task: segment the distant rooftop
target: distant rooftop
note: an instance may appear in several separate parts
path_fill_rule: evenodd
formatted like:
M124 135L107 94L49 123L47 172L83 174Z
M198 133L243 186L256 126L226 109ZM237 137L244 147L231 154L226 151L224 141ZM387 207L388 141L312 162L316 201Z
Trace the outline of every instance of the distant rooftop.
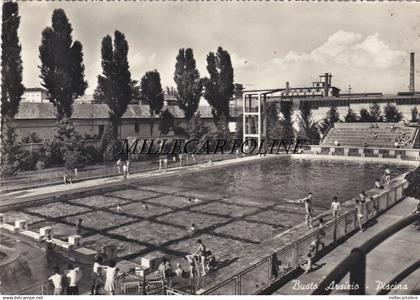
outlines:
M26 87L25 92L47 92L47 90L39 87L35 87L33 88L27 88Z

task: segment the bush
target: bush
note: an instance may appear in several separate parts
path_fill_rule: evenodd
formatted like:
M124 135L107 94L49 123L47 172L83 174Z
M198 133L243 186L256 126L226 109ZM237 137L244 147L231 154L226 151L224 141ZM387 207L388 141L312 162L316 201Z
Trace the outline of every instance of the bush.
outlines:
M86 160L86 164L91 165L92 165L96 163L101 162L103 161L103 157L101 151L100 151L95 147L91 145L89 145L84 147L84 152Z
M22 170L23 165L27 161L28 157L28 151L23 150L21 143L17 142L17 136L11 123L12 120L6 119L1 121L3 121L1 135L1 148L0 146L1 153L0 157L1 161L1 174L3 175L10 176L15 175L18 171Z
M86 160L81 151L67 150L64 154L65 167L70 170L76 168L81 168L85 166L86 162Z

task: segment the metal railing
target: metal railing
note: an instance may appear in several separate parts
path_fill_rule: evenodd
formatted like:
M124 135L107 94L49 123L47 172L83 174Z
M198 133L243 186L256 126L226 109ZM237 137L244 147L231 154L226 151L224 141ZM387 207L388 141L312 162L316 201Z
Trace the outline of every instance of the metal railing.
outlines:
M0 182L0 187L3 192L16 191L31 188L54 185L63 184L63 175L65 171L65 167L26 172L24 176L19 176L11 178L3 178ZM74 170L69 171L73 181L74 182L117 176L122 176L122 173L118 173L117 165L114 163L108 165L94 166L88 166L77 171L77 177ZM173 160L168 160L168 170L179 167L184 167L202 164L212 160L213 162L236 158L236 154L225 153L227 154L224 154L195 155L195 161L190 156L188 160L184 154L182 165L178 159L174 162ZM159 167L158 159L152 159L145 161L131 161L129 170L130 174L134 174L157 171Z
M306 256L310 248L310 244L316 240L319 230L314 230L298 240L275 252L261 260L255 264L208 289L202 294L223 295L247 295L260 293L275 283L279 281L291 272L299 268L306 260L301 256ZM339 217L339 219L326 222L325 235L323 242L324 248L335 244L344 238L358 228L356 209L350 209ZM365 217L363 221L365 223L369 221L393 205L404 196L402 194L403 189L407 186L408 182L404 181L397 184L395 183L386 190L374 196L371 201L367 201L365 207Z
M349 284L352 288L349 289L349 295L362 295L366 294L366 257L372 250L383 242L392 235L413 223L420 221L420 213L415 213L393 224L376 235L359 247L352 249L351 254L344 259L337 267L333 269L327 277L319 284L317 289L311 294L318 295L323 295L330 294L333 290L327 287L333 282L338 283L349 273Z
M26 287L12 292L11 295L52 295L54 290L54 288L51 281L47 280L46 281L38 282Z

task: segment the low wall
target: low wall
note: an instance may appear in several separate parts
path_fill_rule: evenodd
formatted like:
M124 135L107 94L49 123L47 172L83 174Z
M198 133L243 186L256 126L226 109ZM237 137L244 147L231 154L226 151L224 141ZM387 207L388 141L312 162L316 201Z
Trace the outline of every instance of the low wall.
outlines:
M333 156L360 157L374 157L382 159L390 158L401 159L405 159L409 160L420 161L420 149L412 149L390 148L384 148L362 147L338 146L333 146L311 145L311 150L313 154L327 154Z
M300 256L305 256L308 252L311 243L318 234L318 230L314 230L298 240L286 244L280 240L269 240L257 246L260 250L254 252L257 253L266 250L266 257L254 263L249 267L241 272L232 276L227 279L212 286L201 294L222 295L247 295L260 293L281 280L291 273L296 271L305 260ZM365 216L364 223L368 222L381 214L403 198L403 190L409 183L404 180L405 174L394 179L388 189L381 191L375 190L368 191L368 195L374 198L372 201L367 201L365 207ZM343 203L344 212L338 221L332 221L327 222L326 235L324 243L326 248L335 246L337 242L341 241L349 237L354 231L358 229L356 209L351 201ZM281 261L281 266L288 266L288 268L276 275L272 270L276 269L278 261ZM268 244L279 244L277 250L271 251L272 246L266 247Z

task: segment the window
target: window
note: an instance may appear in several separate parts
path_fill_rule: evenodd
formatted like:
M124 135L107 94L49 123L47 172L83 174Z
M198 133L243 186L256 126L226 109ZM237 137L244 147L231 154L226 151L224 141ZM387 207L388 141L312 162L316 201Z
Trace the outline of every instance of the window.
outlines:
M134 132L137 133L139 132L139 123L135 123L134 126Z
M99 137L102 137L104 130L104 125L99 125L99 134L98 132Z

